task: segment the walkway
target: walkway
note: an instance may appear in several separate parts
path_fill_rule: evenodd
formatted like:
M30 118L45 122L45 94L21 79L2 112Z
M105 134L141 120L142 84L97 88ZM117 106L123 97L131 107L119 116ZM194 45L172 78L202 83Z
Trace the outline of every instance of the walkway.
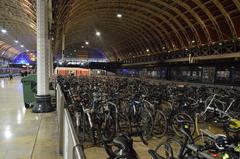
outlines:
M58 134L56 112L43 114L33 114L30 110L26 110L23 103L22 84L21 86L20 78L10 81L7 79L0 79L0 159L63 159L57 153L57 148Z

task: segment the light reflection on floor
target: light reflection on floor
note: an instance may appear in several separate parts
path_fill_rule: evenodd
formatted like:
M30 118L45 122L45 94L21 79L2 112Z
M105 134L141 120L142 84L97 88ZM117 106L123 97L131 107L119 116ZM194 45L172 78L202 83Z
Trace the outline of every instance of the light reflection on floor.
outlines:
M1 88L4 88L5 87L4 83L5 84L3 79L1 79Z
M56 112L50 113L40 114L36 114L32 113L30 109L25 109L23 98L23 92L22 87L21 78L17 77L14 77L14 80L10 81L9 79L0 79L0 159L43 159L62 159L62 157L57 154L57 146L58 134L56 116Z

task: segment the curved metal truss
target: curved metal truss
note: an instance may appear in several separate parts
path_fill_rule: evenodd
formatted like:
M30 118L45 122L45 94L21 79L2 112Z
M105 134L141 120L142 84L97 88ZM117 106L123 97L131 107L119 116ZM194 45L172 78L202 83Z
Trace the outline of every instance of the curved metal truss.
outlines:
M139 57L160 54L168 51L175 52L182 50L194 48L201 48L202 45L210 45L216 42L221 42L235 40L240 36L240 0L52 0L53 4L53 24L50 32L54 37L53 46L55 52L61 52L62 35L65 34L65 48L80 49L87 39L90 43L89 48L99 48L105 51L110 60L125 60L132 56ZM7 28L8 34L0 34L0 39L16 50L24 51L19 45L13 42L16 38L30 50L36 48L36 0L0 0L0 29ZM94 33L99 30L102 36L98 37ZM122 14L122 18L116 18L117 13ZM9 53L10 58L15 54L15 50L13 53Z
M8 59L14 57L18 54L18 50L17 50L10 45L2 41L0 41L0 57Z
M31 50L35 49L36 41L36 1L34 0L1 0L0 3L0 30L2 29L6 29L8 33L4 34L0 32L0 58L2 55L2 57L10 59L14 57L18 53L27 49ZM25 46L24 48L19 47L21 44ZM19 43L15 43L15 40L19 41Z
M129 57L138 56L149 56L149 54L159 54L168 51L175 52L179 50L183 50L193 48L200 48L202 45L211 44L215 42L222 42L226 40L236 40L240 35L240 1L238 0L136 0L63 0L59 1L55 0L56 8L55 7L56 15L55 13L56 25L59 30L57 35L55 49L60 49L61 39L61 33L64 32L66 39L66 47L79 48L83 45L86 40L91 42L91 47L99 47L105 51L110 59L114 60L118 59L123 60L129 59ZM95 36L96 30L101 32L101 39ZM122 14L122 18L116 18L117 13Z

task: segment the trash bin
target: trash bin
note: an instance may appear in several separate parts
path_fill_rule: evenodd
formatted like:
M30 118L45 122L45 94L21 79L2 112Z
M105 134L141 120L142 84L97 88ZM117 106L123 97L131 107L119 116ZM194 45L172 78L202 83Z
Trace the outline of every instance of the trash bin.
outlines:
M23 89L23 94L25 107L28 108L32 107L35 102L35 95L37 92L37 75L35 74L31 74L27 76L22 78L21 83L22 81Z

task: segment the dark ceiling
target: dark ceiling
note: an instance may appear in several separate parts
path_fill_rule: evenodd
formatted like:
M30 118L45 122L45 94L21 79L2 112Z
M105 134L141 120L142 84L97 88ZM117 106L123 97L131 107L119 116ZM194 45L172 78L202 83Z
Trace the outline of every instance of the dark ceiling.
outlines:
M65 34L65 48L69 50L80 50L84 47L100 49L104 51L109 59L113 61L118 59L123 60L132 56L143 56L151 54L160 54L165 51L171 51L182 50L187 48L198 47L219 42L238 39L240 36L240 0L53 0L53 13L54 17L52 33L54 37L53 45L55 53L60 53L62 46L62 35ZM8 35L4 35L0 33L0 57L5 50L3 57L10 58L17 54L19 50L24 51L19 45L14 42L15 38L24 43L25 49L36 50L36 0L1 0L0 5L0 26L5 27L8 31ZM117 14L122 14L121 18L117 18ZM96 36L98 30L102 35ZM89 45L84 44L88 41Z
M62 32L65 32L66 42L66 47L74 49L80 48L86 40L90 42L90 47L99 48L103 49L111 60L119 59L123 60L131 56L142 56L150 54L159 54L164 51L174 51L194 47L198 47L220 41L236 39L240 36L240 0L55 0L55 6L56 33L57 39L55 49L60 49ZM101 32L101 37L97 37L94 33L97 31ZM122 14L122 18L117 18L118 13Z
M0 30L6 29L6 33L3 33L0 31L0 58L2 57L8 59L10 59L14 57L21 52L23 52L27 50L35 50L36 48L36 1L34 0L0 0ZM22 44L25 47L21 47ZM15 42L17 39L18 43Z

